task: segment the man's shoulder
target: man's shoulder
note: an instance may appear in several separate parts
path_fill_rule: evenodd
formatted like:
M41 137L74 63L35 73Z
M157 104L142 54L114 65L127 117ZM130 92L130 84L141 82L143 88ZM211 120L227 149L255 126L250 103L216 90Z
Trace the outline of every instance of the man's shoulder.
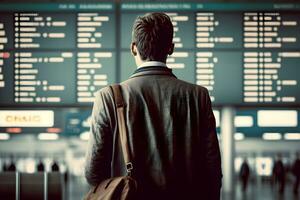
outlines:
M95 98L97 99L101 98L102 100L114 97L112 96L112 92L109 84L108 86L107 86L102 88L98 90L94 93Z
M207 88L203 87L203 86L192 83L179 79L176 80L181 83L187 87L190 88L200 91L206 92L207 90Z
M203 87L203 86L188 82L184 80L178 79L176 79L176 84L172 84L174 85L174 88L178 88L179 90L184 91L190 94L193 94L199 97L200 98L207 98L208 95L209 97L209 93L207 89L208 88Z

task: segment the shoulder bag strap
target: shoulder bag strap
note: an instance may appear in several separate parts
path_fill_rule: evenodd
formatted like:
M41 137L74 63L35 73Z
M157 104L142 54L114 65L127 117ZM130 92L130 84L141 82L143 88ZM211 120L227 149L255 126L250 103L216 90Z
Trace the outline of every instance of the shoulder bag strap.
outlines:
M111 86L113 92L114 100L117 111L117 119L119 134L120 139L122 148L123 156L127 172L130 177L133 167L131 160L131 155L129 149L128 139L127 135L126 126L124 118L124 103L123 98L121 93L121 89L120 85L116 84Z

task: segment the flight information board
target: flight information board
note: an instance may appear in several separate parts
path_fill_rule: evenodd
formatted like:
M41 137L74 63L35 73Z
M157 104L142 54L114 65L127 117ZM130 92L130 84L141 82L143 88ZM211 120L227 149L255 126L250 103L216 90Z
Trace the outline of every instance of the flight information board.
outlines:
M115 19L115 6L111 3L98 3L96 4L2 4L0 7L1 11L0 18L0 105L7 105L26 104L31 105L65 105L84 104L93 102L94 98L94 92L100 88L109 84L116 82L116 78Z
M137 16L150 12L164 12L169 15L174 26L174 37L175 51L167 60L167 64L177 77L188 82L204 86L209 90L213 104L217 106L228 105L245 106L250 105L269 106L300 106L300 4L242 3L149 3L131 2L131 3L58 4L54 3L40 4L0 4L0 106L27 105L31 106L38 105L75 105L90 106L94 98L94 92L103 87L113 83L124 81L130 77L136 68L133 58L130 53L131 31L132 24Z
M133 60L128 60L129 53L128 49L131 39L131 34L127 29L135 18L148 12L159 11L166 12L170 17L174 26L174 35L175 53L167 59L167 63L178 78L204 86L209 90L214 105L299 105L300 99L300 69L299 65L300 57L300 4L228 4L208 3L204 4L182 3L124 3L121 7L121 45L122 49L121 56L121 79L125 80L129 75L128 71L133 71L135 65Z

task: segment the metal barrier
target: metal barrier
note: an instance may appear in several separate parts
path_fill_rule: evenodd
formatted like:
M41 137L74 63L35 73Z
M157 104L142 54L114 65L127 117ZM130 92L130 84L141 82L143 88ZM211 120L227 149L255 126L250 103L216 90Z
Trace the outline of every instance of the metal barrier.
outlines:
M58 200L64 200L64 183L63 174L56 172L40 172L32 174L27 173L11 172L0 172L0 189L1 199L10 200L16 199L17 200L51 200L53 199Z
M0 174L0 190L1 198L5 199L6 200L17 200L16 195L17 194L16 173L14 172L5 172L1 173Z

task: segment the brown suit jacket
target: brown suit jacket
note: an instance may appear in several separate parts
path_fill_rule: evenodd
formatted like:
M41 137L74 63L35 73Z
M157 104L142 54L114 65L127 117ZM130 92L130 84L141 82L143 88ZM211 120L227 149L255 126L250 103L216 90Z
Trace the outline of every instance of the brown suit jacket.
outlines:
M133 176L138 180L140 199L220 199L220 193L222 173L219 147L216 133L215 120L212 110L208 91L203 87L185 82L176 78L168 67L146 67L138 69L131 78L120 84L126 107L124 115L126 122L130 147L133 158L134 172ZM113 94L108 86L97 92L92 114L91 127L91 137L89 141L85 171L86 179L91 185L95 185L106 178L113 176L118 176L126 174L123 162L121 147L118 136L116 112L113 102Z

